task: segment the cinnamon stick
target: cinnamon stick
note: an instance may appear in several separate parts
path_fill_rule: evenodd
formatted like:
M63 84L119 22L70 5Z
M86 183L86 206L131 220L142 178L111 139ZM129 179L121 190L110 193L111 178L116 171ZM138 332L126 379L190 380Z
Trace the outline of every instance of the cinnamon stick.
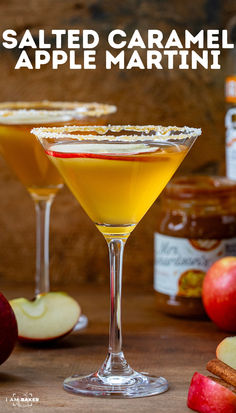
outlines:
M222 379L218 377L208 376L210 379L223 386L233 392L236 393L236 388L230 384L227 383Z
M212 359L214 360L209 361L206 366L207 370L224 380L227 383L231 385L236 387L236 370L221 361L217 359Z

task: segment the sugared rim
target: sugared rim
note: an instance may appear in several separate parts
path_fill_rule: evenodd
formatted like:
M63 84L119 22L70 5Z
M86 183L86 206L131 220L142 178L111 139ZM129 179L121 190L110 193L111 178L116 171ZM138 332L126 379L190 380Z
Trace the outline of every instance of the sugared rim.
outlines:
M115 105L112 105L94 102L69 102L51 101L46 100L42 101L22 102L0 102L0 117L9 117L20 116L25 117L25 115L29 115L38 116L45 115L49 113L54 112L69 114L74 113L83 117L89 116L90 117L98 117L116 112L117 109Z
M193 138L200 136L202 132L200 128L191 128L186 126L182 127L170 126L165 127L158 125L119 125L97 126L75 126L53 127L46 127L34 128L30 131L40 139L45 138L61 139L62 138L69 138L81 140L125 141L150 140L154 141L165 140L177 140ZM91 134L96 131L97 135ZM86 132L85 136L82 132ZM109 132L113 133L115 134L110 134ZM127 131L127 134L123 133Z

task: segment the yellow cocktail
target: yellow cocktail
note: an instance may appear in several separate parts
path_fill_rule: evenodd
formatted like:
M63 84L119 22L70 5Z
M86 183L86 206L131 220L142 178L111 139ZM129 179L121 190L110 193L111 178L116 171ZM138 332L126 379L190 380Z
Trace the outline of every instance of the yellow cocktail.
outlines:
M55 145L50 148L47 153L62 175L71 190L89 216L103 234L129 235L163 189L187 153L187 148L183 145L177 146L163 143L156 147L143 144L97 144L72 144Z
M37 139L30 132L34 126L45 126L81 125L85 123L93 124L96 122L103 124L105 119L104 115L114 112L115 108L114 106L92 103L88 103L50 102L6 103L0 103L0 152L3 156L12 170L18 178L25 186L34 198L45 198L56 193L62 186L63 180L57 170L48 159L43 149Z
M55 194L63 184L62 178L56 169L47 158L41 146L36 138L32 138L30 131L34 125L9 125L5 126L0 124L0 151L6 161L20 181L23 183L30 193L38 197L46 197L51 194Z

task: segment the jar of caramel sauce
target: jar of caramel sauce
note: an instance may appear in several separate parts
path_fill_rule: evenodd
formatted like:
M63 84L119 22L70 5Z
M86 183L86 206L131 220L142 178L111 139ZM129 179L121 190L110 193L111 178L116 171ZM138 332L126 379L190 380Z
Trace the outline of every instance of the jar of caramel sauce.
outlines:
M236 256L236 182L223 177L193 176L175 178L165 189L161 198L161 207L158 218L154 252L155 257L154 278L154 285L157 306L160 311L176 316L194 318L202 318L205 314L201 298L201 288L206 271L216 260L226 256Z

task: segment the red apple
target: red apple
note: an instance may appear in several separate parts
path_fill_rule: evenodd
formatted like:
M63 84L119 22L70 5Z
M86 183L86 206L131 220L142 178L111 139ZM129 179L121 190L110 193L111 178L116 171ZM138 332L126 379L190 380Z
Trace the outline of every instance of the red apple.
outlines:
M208 377L203 376L196 371L192 379L189 390L187 403L188 407L198 412L203 413L236 413L236 394L227 388Z
M10 355L14 347L17 340L18 334L16 318L12 309L6 298L0 292L0 324L1 328L0 341L0 364L2 364Z
M77 301L64 292L50 292L48 293L40 294L32 301L25 298L17 298L10 301L10 303L17 319L19 335L19 340L26 342L34 342L54 340L62 337L70 333L76 324L81 314L81 310Z
M232 332L236 332L236 257L226 257L217 261L211 266L206 275L203 284L202 296L205 309L209 317L223 330Z

